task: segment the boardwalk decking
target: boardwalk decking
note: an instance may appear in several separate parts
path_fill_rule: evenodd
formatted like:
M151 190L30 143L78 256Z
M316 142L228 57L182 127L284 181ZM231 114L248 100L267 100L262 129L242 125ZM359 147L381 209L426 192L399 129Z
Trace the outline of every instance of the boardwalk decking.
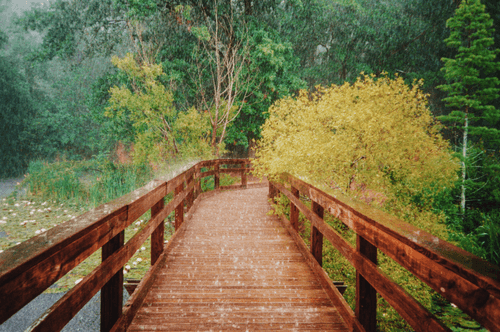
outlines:
M347 331L346 325L324 291L291 237L275 216L268 216L267 187L252 189L224 191L202 199L191 217L185 225L186 229L181 238L176 239L166 261L140 309L127 331L167 331L274 330L291 331L296 330Z

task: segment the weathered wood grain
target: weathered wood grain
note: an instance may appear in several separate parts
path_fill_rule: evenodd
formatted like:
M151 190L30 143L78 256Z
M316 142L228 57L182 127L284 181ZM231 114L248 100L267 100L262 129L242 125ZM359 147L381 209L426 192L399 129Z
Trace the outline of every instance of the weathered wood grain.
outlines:
M325 193L300 180L287 175L290 181L300 189L302 193L317 201L333 215L337 217L357 233L408 270L417 277L469 315L490 330L500 329L500 293L499 284L496 279L491 278L493 271L499 271L495 278L500 276L499 268L471 254L396 218L379 212L368 206L357 203L355 210L344 202ZM465 262L473 263L473 269L461 263ZM445 252L442 257L438 252ZM479 274L484 269L485 275ZM395 229L402 233L397 233Z
M315 226L311 224L311 241L310 239L311 247L311 252L320 266L322 266L323 246L323 236ZM322 206L313 201L311 206L312 212L316 214L319 218L323 219L324 214L324 210Z
M151 265L155 265L156 261L163 251L164 243L164 234L165 224L163 219L158 226L154 231L151 236ZM164 206L165 198L161 198L151 209L151 217L153 218L157 216L163 210Z
M293 242L274 217L265 215L269 208L265 194L266 188L241 190L219 191L214 195L206 195L190 221L185 222L186 230L184 237L172 250L149 293L127 331L162 329L167 330L200 331L205 329L224 330L246 329L250 330L273 329L291 330L298 329L329 331L348 331L347 327Z
M182 200L180 204L175 208L175 230L178 230L182 224L184 220L184 200ZM176 197L182 193L184 184L182 181L175 189L175 193Z
M290 235L294 240L296 244L312 271L314 272L328 296L339 312L347 324L350 331L357 331L361 332L365 331L363 327L346 301L341 295L340 291L327 274L319 265L315 257L311 253L309 249L303 240L297 232L297 231L290 222L283 214L280 219Z
M376 322L377 304L376 290L363 275L356 271L356 309L355 307L356 316L364 327L367 332L375 332L377 326ZM356 249L360 254L365 256L368 259L375 264L377 264L377 248L363 238L359 235L357 235Z
M332 228L308 208L288 190L282 185L278 183L273 183L277 189L288 197L311 222L349 262L360 273L366 278L370 283L386 300L412 327L416 331L451 331L444 325L402 288L398 285L372 262L358 252Z
M147 223L146 227L136 234L123 246L109 257L66 294L50 308L46 311L44 315L27 330L32 331L58 331L62 329L91 298L115 275L140 247L158 226L160 222L166 218L187 196L190 188L189 187L180 193L170 202L166 205L164 209Z
M101 332L108 332L120 316L122 312L123 294L123 270L121 269L117 271L101 289ZM102 247L102 262L103 262L124 246L124 231L122 231Z
M214 165L214 172L215 170L214 177L214 188L215 190L219 189L220 183L220 166L218 160Z
M28 249L26 254L30 258L22 261L10 270L6 270L2 272L3 279L0 284L0 323L6 320L55 282L101 247L124 229L127 216L126 208L120 210L102 223L98 224L97 228L86 229L71 237L71 241L59 241L57 230L53 229L29 241L37 246L42 243L48 247L32 255ZM51 242L51 236L54 236L56 250L49 246ZM17 299L14 301L6 301L2 299ZM70 229L75 227L78 225L70 225ZM47 257L47 252L53 253ZM0 266L1 270L5 266Z
M339 194L334 197L286 173L283 177L293 185L299 189L301 193L316 201L326 209L334 216L338 218L350 228L354 227L353 222L361 220L378 228L410 247L419 252L480 287L486 289L496 297L500 299L500 267L490 263L468 252L413 226L383 212L373 208L364 203L352 200Z
M299 212L298 208L294 205L292 201L290 201L290 222L294 230L297 232L299 231ZM299 196L299 190L293 187L291 187L291 191L294 196L298 198Z

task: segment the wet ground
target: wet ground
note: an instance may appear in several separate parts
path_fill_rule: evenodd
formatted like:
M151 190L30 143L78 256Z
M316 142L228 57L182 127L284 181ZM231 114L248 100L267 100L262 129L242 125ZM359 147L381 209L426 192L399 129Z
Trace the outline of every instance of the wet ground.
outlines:
M24 331L46 310L60 298L65 294L63 293L48 294L44 293L36 298L8 320L0 325L0 332L11 332ZM77 315L63 330L67 332L86 331L100 331L100 294L97 294ZM25 195L25 189L15 187L25 178L20 178L0 179L0 199L7 197L13 192L17 190L20 195ZM0 237L6 237L7 235L4 231L0 230ZM128 300L128 293L124 291L124 298Z
M12 192L16 190L16 185L21 182L24 178L25 177L21 177L19 178L0 179L0 198L3 198L9 196ZM20 193L25 193L25 189L18 189L19 194Z

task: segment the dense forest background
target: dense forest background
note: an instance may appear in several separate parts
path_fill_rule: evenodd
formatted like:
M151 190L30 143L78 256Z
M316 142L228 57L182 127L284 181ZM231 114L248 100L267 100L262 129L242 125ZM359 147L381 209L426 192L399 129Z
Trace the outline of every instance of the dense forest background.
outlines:
M447 23L460 4L460 0L261 0L212 1L100 0L48 0L19 15L11 14L9 0L0 0L0 174L0 178L25 174L31 161L84 160L95 158L115 158L118 151L132 152L133 162L152 165L162 160L179 160L183 158L205 158L217 155L245 156L261 135L261 127L268 116L268 108L279 99L295 94L301 89L312 91L319 85L354 83L361 73L402 77L408 84L423 78L423 91L428 94L429 108L436 118L449 115L453 110L443 99L447 97L447 92L436 87L450 83L445 75L443 58L454 58L458 51L444 41L451 35ZM414 197L414 204L432 204L433 208L446 214L451 238L465 248L497 264L500 260L500 176L498 135L471 135L468 141L466 158L462 155L464 129L462 124L443 122L441 133L451 144L468 169L465 181L460 174L456 187L431 200ZM500 48L500 3L495 0L482 0L487 12L493 20L493 50ZM493 119L480 119L476 126L493 130L500 130L500 122ZM467 186L466 207L460 208L461 185ZM500 108L500 101L497 97L489 103L496 109Z

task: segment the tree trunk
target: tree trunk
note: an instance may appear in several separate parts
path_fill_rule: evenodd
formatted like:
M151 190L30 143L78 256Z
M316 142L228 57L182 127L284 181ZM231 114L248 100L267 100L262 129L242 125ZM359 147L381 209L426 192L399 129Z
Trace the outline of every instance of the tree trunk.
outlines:
M466 201L466 197L465 193L466 189L465 187L466 173L466 166L465 162L467 155L467 150L468 128L468 114L466 111L465 118L465 123L463 139L463 146L462 153L463 157L462 166L462 176L461 197L461 205L462 221L465 217Z

